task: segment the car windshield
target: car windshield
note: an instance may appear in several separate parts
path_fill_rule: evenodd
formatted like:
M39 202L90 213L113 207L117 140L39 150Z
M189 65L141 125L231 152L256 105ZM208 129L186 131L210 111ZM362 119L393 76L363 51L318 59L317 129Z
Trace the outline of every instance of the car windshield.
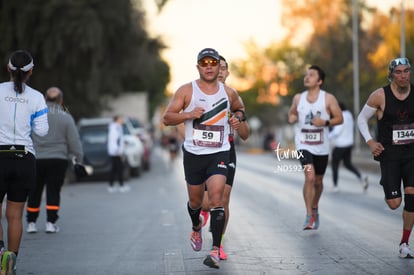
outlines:
M134 128L143 128L143 126L137 119L129 118L129 120L131 124L133 127Z
M129 129L127 125L124 123L123 126L123 131L124 135L130 135L131 134Z
M79 132L81 140L82 141L84 150L94 150L92 149L98 147L102 146L106 146L108 138L108 130L106 126L101 126L97 127L81 127Z

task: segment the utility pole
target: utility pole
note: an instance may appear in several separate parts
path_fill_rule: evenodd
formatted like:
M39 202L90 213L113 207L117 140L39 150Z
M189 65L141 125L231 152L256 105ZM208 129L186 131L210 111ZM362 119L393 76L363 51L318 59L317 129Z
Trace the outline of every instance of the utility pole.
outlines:
M358 28L358 0L352 0L353 6L352 20L353 38L353 87L354 109L354 118L358 115L360 109L359 94L359 52L358 54L359 49ZM359 131L356 126L354 131L355 143L355 148L358 153L360 150L360 140L361 140Z
M400 55L401 57L405 57L406 53L405 42L405 13L404 0L401 0L401 25L400 42L400 48L401 50Z

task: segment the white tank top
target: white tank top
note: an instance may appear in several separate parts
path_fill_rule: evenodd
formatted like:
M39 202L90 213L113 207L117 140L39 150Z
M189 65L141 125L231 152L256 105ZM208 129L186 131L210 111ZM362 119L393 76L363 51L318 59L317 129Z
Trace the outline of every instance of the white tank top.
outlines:
M320 90L317 100L313 103L309 103L307 100L308 90L302 93L297 107L298 117L298 121L296 130L295 141L296 150L306 150L315 155L328 155L330 150L328 137L329 131L329 127L317 127L311 124L311 120L315 117L319 117L325 120L329 120L330 117L326 110L325 97L325 91Z
M185 137L184 146L185 150L193 154L202 155L225 151L230 149L228 138L230 131L230 126L228 122L228 119L230 111L230 103L226 92L222 83L219 82L219 89L215 94L209 95L204 93L198 86L196 81L192 81L192 94L191 101L187 108L183 111L187 112L192 110L196 107L203 107L205 111L203 115L198 119L185 121Z

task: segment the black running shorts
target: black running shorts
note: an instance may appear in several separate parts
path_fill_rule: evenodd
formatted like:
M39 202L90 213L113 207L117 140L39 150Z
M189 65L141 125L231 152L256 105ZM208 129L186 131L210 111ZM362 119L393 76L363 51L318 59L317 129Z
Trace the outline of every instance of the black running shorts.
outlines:
M302 157L299 159L302 165L303 166L309 164L313 164L315 171L315 175L324 175L328 164L328 155L315 155L306 150L301 150L302 152Z
M228 185L233 186L235 176L236 168L236 155L235 148L234 144L231 144L231 146L229 156L228 173L226 183Z
M229 155L229 151L220 152L216 153L203 155L199 155L193 154L187 151L183 148L183 161L185 177L187 183L191 185L199 185L204 183L210 176L218 174L223 175L227 177L228 171Z
M0 202L2 202L6 194L9 201L20 202L25 202L27 198L30 189L35 188L36 176L36 164L34 155L28 152L26 153L0 153Z
M414 158L399 160L384 160L380 161L381 177L380 184L382 185L386 199L390 199L402 197L401 190L401 182L403 183L403 187L414 187Z

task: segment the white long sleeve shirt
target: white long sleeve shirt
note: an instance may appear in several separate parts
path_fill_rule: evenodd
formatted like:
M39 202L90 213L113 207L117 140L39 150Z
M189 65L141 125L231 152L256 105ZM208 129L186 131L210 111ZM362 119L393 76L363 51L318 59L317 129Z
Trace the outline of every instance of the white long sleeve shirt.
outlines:
M0 145L24 145L26 150L34 154L33 142L31 137L32 131L39 136L45 136L48 132L49 127L47 114L48 110L44 97L41 93L27 85L23 84L24 89L23 93L20 94L14 91L14 83L12 81L0 83Z
M339 125L334 126L333 130L329 133L329 139L333 141L333 145L336 147L340 147L340 148L352 146L354 142L354 120L352 114L349 110L346 110L342 112L343 116L343 123Z
M120 123L113 122L109 124L108 143L108 154L111 156L120 156L124 155L124 143L123 130L122 125L118 124Z

